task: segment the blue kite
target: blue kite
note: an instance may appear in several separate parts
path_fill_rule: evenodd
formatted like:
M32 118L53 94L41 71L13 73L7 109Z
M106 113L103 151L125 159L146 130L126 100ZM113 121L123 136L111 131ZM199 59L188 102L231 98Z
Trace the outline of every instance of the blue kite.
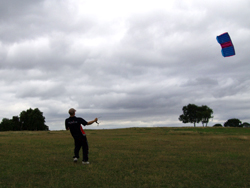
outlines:
M216 37L216 38L218 42L221 46L222 49L221 52L224 57L227 57L235 55L235 50L232 42L230 37L228 33L226 33L228 32L224 33Z

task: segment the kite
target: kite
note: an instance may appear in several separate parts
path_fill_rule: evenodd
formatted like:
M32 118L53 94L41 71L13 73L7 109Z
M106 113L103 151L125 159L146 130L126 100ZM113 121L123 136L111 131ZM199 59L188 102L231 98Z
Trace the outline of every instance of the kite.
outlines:
M226 33L228 32L224 33L216 37L216 38L218 42L221 46L222 49L221 52L224 57L227 57L235 55L235 52L233 44L230 37L228 33Z

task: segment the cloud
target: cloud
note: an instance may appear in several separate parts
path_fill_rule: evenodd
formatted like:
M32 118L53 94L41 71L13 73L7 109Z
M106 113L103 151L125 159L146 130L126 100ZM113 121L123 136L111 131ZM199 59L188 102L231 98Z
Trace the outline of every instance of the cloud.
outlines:
M184 1L180 0L172 1L132 1L120 2L111 0L105 1L56 1L26 1L18 2L1 2L0 39L0 54L1 118L10 118L29 108L39 108L45 115L47 124L54 130L64 128L64 119L68 116L67 112L69 108L73 107L77 109L77 115L82 116L87 120L101 116L103 128L107 128L135 126L180 126L185 125L178 121L182 107L191 103L208 106L214 110L214 118L210 125L216 122L222 123L232 117L239 118L243 121L250 121L249 115L249 94L248 54L250 34L248 21L250 3L246 0L228 2L224 1ZM216 40L216 36L226 31L230 33L237 55L229 58L223 58L220 51L220 47Z

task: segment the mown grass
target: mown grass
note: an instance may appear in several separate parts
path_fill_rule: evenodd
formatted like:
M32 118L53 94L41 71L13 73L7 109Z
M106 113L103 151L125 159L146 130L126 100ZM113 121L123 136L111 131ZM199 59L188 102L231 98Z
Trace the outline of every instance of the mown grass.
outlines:
M92 188L99 187L120 188L143 187L147 188L156 187L181 187L250 187L249 169L250 165L250 129L238 128L130 128L128 129L102 130L86 130L90 148L90 165L82 165L79 161L76 165L72 162L73 150L73 139L68 131L14 132L0 132L0 187L6 188L13 187L37 187L70 188L87 187Z

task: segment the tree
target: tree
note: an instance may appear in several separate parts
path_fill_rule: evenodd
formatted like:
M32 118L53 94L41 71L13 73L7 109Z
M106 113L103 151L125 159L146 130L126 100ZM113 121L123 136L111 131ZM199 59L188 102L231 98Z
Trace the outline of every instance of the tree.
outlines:
M248 122L244 122L242 125L242 127L249 128L250 126L250 124Z
M213 115L213 110L208 107L209 106L203 105L200 107L198 107L198 114L200 117L201 121L203 125L204 128L204 124L206 124L206 128L209 121L209 119L213 118L212 113Z
M196 104L190 104L186 106L185 106L182 108L183 112L183 114L179 116L179 120L183 122L184 123L194 123L194 128L196 125L196 123L202 122L203 126L206 124L206 127L209 121L213 116L212 117L213 112L214 111L207 106L206 105L198 106L194 105Z
M18 116L13 116L11 121L13 128L14 132L15 131L21 130L21 126L20 121Z
M7 118L3 118L1 123L0 126L0 131L7 131L12 130L12 125L11 120Z
M228 121L224 123L224 127L242 127L241 121L239 119L233 118L228 120L226 120Z
M13 116L13 118L12 119L4 118L3 119L0 125L0 131L15 131L20 130L20 124L18 116Z
M22 111L20 114L20 118L21 130L48 130L48 126L45 125L45 117L44 117L42 112L37 108L33 110L31 108L26 111Z
M183 114L179 116L179 120L183 122L184 123L193 123L195 128L197 122L198 124L201 120L200 116L198 114L198 106L197 106L194 104L187 104L189 105L185 106L182 108Z
M20 114L20 118L17 116L13 116L12 119L3 118L2 122L0 124L0 131L9 131L28 130L48 130L48 126L45 125L45 117L44 117L42 112L37 108L33 110L31 108L26 111L22 111Z

